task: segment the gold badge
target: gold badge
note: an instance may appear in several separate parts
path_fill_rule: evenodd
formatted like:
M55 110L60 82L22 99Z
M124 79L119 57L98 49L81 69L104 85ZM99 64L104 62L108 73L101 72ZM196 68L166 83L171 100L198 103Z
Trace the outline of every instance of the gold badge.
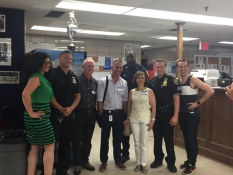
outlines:
M167 86L167 78L164 78L164 82L163 82L162 86Z

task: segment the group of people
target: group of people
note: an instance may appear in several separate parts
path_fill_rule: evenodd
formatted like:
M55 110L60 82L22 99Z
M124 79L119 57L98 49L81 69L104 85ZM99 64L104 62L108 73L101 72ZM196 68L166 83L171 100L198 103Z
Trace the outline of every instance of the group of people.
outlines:
M101 126L101 134L100 157L101 164L99 170L103 173L107 168L110 132L112 128L113 144L113 152L115 165L122 170L126 170L125 162L130 159L129 148L129 136L123 136L124 126L130 125L133 135L136 159L136 166L134 170L136 172L140 171L145 174L148 172L147 166L148 162L148 140L149 132L152 128L154 135L154 162L149 166L152 168L157 168L162 165L164 154L162 148L162 143L163 137L165 142L167 155L165 158L168 170L173 173L178 172L175 163L176 158L174 149L173 134L174 126L179 122L184 138L187 155L187 159L179 168L185 168L183 175L192 174L195 170L195 165L198 151L197 134L198 127L200 120L199 106L207 100L214 92L212 88L196 78L188 74L188 64L186 59L177 61L177 69L181 76L177 79L165 73L166 65L162 59L155 62L156 77L149 81L146 69L141 65L136 63L136 53L132 50L128 50L125 56L127 64L123 65L122 61L118 60L113 61L111 69L111 74L102 78L99 82L91 76L94 73L95 63L92 59L85 59L83 66L83 73L77 78L69 68L72 62L72 52L67 50L62 52L59 57L59 67L53 69L49 55L45 53L34 53L25 65L24 78L28 81L22 95L24 105L26 109L24 118L27 134L27 139L31 146L28 156L28 175L34 175L40 146L44 146L43 165L42 174L47 175L51 175L53 167L55 143L59 143L58 156L57 175L66 175L69 168L72 142L74 162L75 165L74 174L79 175L83 168L92 171L96 168L90 164L89 159L92 145L91 142L95 126L96 118ZM198 87L206 92L201 99L197 100Z

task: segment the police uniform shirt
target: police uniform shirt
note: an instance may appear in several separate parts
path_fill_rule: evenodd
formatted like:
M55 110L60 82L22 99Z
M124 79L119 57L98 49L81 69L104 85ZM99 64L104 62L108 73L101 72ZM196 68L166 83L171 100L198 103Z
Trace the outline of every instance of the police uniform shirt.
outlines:
M79 90L78 78L77 77L73 72L69 70L67 74L67 76L59 66L58 68L54 68L52 83L52 85L54 92L54 96L59 104L63 107L68 107L72 105L74 99L74 95L80 93Z
M146 75L148 77L146 69L141 65L137 64L133 67L131 67L126 64L123 67L123 72L122 70L121 76L123 79L127 81L128 88L128 92L132 89L136 88L137 87L133 86L132 79L133 81L133 78L137 71L143 71Z
M122 106L123 102L128 101L128 89L127 82L123 79L120 76L116 84L114 83L111 75L109 75L108 78L109 80L108 87L103 107L104 110L109 110L122 109ZM106 76L99 81L97 92L97 101L101 102L102 100L103 102L103 98L106 85Z
M83 73L78 77L79 83L80 92L81 94L81 98L78 106L77 109L95 109L96 103L96 95L97 91L98 81L91 76L90 80L87 79Z
M153 91L155 95L156 99L156 106L161 106L172 105L174 100L173 99L173 95L179 93L180 93L180 88L179 88L177 79L165 73L163 77L162 78L158 78L158 76L154 77L151 81L150 79L150 87Z

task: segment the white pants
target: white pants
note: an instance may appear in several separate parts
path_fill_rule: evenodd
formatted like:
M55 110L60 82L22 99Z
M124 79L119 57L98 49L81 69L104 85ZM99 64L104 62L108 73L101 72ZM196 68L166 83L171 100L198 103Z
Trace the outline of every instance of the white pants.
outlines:
M135 152L137 164L138 165L146 166L148 161L148 141L149 131L147 131L148 127L149 126L145 126L150 122L148 121L132 121L134 122L130 122L130 124L132 132L134 138L135 148Z

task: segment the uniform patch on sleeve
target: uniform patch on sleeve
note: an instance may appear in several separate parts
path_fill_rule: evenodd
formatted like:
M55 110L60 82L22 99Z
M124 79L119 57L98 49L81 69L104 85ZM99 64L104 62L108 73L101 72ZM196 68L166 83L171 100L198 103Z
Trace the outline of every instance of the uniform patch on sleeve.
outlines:
M179 86L178 80L176 79L174 79L173 82L175 85Z

